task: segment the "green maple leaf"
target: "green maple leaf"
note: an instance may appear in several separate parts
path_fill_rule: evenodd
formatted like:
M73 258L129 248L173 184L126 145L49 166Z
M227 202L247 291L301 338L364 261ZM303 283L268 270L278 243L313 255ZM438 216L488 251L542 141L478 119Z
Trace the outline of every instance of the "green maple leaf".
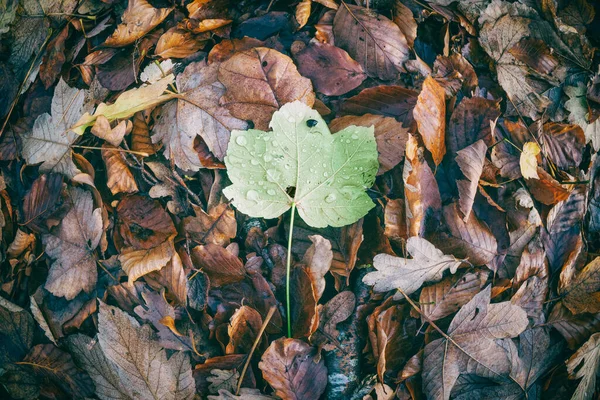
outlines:
M375 205L364 190L373 185L378 168L378 153L373 128L351 126L333 135L319 114L303 103L297 101L285 105L273 115L270 125L271 132L253 130L232 132L225 163L232 185L224 189L224 193L238 210L252 217L274 218L282 214L295 204L300 215L306 223L314 227L343 226L353 223L366 214Z

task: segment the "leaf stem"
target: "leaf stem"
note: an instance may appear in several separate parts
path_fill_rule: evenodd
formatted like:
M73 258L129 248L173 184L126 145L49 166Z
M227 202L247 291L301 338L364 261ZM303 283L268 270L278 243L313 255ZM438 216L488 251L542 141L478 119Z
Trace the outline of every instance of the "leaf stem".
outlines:
M288 240L288 245L286 263L286 306L287 328L287 336L291 338L292 336L291 326L290 299L290 284L291 266L292 246L292 242L296 204L295 202L292 202Z

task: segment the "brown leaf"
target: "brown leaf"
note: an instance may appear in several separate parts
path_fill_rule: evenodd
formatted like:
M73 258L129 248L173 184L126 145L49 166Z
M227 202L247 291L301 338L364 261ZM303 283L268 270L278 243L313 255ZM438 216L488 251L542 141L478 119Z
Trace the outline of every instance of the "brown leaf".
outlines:
M488 272L482 270L475 272L470 272L463 275L453 275L446 278L440 282L423 288L419 297L419 301L423 315L423 323L427 320L436 321L454 313L471 300L484 286L489 274Z
M569 196L570 190L561 184L542 168L538 167L537 172L539 179L531 178L533 179L526 179L526 183L529 190L535 199L544 204L549 205L555 204L561 201L566 200Z
M143 248L138 250L134 248L124 248L119 256L119 260L123 270L128 276L128 281L130 285L139 278L151 272L160 270L171 260L175 251L173 245L173 235L164 242L152 248Z
M228 354L245 354L249 353L258 334L263 323L262 318L258 312L252 308L247 306L242 306L236 310L230 321L228 328L229 342L227 345L225 353Z
M276 395L285 400L318 399L324 391L327 384L327 369L323 359L318 362L313 361L317 350L300 340L283 338L273 341L264 353L258 366L262 370L264 378L274 390Z
M425 232L429 224L440 223L434 220L441 209L441 199L437 183L431 170L424 157L424 148L418 146L417 140L413 135L409 135L406 148L406 158L403 175L407 222L408 228L408 236L422 236Z
M158 41L155 50L155 54L163 59L172 58L185 58L195 53L204 47L208 41L208 38L203 35L200 36L196 35L189 31L173 27L163 34Z
M403 64L409 57L409 49L407 41L399 27L393 22L383 15L379 14L373 10L353 5L342 3L337 12L333 24L333 30L336 45L349 53L351 57L360 63L369 76L385 80L391 80L397 78L400 72L404 71Z
M138 191L138 187L133 175L126 162L125 161L123 153L119 151L115 147L105 144L101 152L106 168L107 181L106 183L112 194L123 193L134 193Z
M543 40L527 37L522 39L507 51L515 58L542 74L550 75L560 64L558 59L552 54L552 50L548 46Z
M404 199L391 199L387 201L384 212L384 216L385 234L390 240L396 244L401 244L404 239L404 241L408 239L408 230L406 212L406 208Z
M121 22L111 36L108 37L104 45L110 47L122 47L130 44L143 37L163 21L173 9L168 8L156 9L145 0L129 0L128 6L122 17Z
M162 207L159 202L148 197L140 195L131 195L123 198L117 207L117 213L118 217L117 230L125 246L137 249L150 249L163 243L176 234L175 226L169 216Z
M417 22L416 22L411 9L406 6L399 0L395 0L392 11L393 19L394 23L399 27L406 40L409 47L412 48L415 40L417 36Z
M562 302L572 313L577 314L587 312L592 313L596 313L600 312L600 277L600 257L597 257L583 268L572 281L565 286L562 281L559 287L559 292L563 298Z
M72 207L62 220L60 226L51 234L45 234L42 238L46 254L54 260L44 287L58 297L64 297L69 301L82 291L89 293L95 288L97 280L97 271L95 250L98 246L103 232L103 222L100 208L94 208L92 195L88 192L78 188L70 188L68 197Z
M180 26L196 34L212 31L217 29L228 25L232 23L232 20L219 18L213 18L211 19L205 19L201 20L195 19L191 19L185 20L180 23Z
M568 308L563 305L562 302L558 302L553 308L548 318L547 324L557 330L566 340L569 348L573 350L580 345L593 333L597 332L600 328L600 313L596 313L592 314L588 313L574 314L570 312Z
M582 161L586 139L583 131L580 126L576 125L553 123L547 123L543 125L542 134L540 138L542 149L554 163L558 167L565 170L578 167Z
M222 203L209 209L207 214L201 207L194 207L196 217L186 217L183 222L186 231L194 241L201 244L212 243L221 246L227 246L232 238L236 237L237 225L234 212L227 203Z
M195 265L201 268L210 277L211 286L222 286L241 281L245 278L246 272L242 263L239 258L224 248L212 243L208 243L205 245L200 245L193 248L191 256Z
M365 89L358 94L342 102L341 111L346 114L362 115L370 113L396 118L400 122L406 127L410 128L414 124L413 112L417 99L418 93L412 90L399 86L378 86Z
M408 129L403 127L402 124L391 118L378 115L368 114L360 116L346 116L334 119L329 126L331 132L335 133L347 127L352 125L369 127L373 125L375 129L375 137L377 144L379 165L378 176L390 170L402 161L404 157L405 149L408 138Z
M167 202L167 208L172 214L176 215L180 214L185 215L189 215L191 211L190 201L188 197L189 195L187 188L183 186L181 178L175 177L176 171L159 162L146 162L145 164L159 181L148 191L149 196L153 198L171 198Z
M209 53L207 59L209 64L216 63L221 63L229 59L236 53L258 47L265 47L265 42L251 37L244 37L240 39L226 39L215 45Z
M77 367L73 361L69 353L64 352L52 344L40 344L32 348L30 352L23 361L22 364L33 370L35 374L48 379L74 397L79 396L87 397L94 395L94 387L92 382L88 375Z
M469 92L478 85L478 78L472 65L459 53L455 53L448 57L444 56L438 56L434 62L433 71L433 76L437 78L452 79L459 79L462 83L462 87L465 91Z
M52 220L53 215L60 211L62 202L62 196L63 178L61 174L49 173L51 174L43 174L34 181L29 192L24 196L23 205L23 224L35 232L47 232L50 227L47 220Z
M291 299L290 316L292 328L292 337L300 339L300 338L309 337L317 328L319 322L317 304L318 300L314 286L311 278L309 269L302 267L296 267L292 273L290 280L290 297Z
M197 365L193 372L194 379L196 384L197 393L208 393L208 387L210 383L207 379L212 376L211 371L215 369L230 370L235 369L241 371L247 356L246 354L237 354L233 355L230 355L214 357L207 359L205 363ZM254 388L256 385L253 368L249 368L244 376L242 380L242 386L247 387Z
M358 63L351 58L347 52L339 48L329 44L317 42L311 42L305 48L294 55L298 65L298 71L304 76L311 79L316 91L317 91L329 96L335 96L342 95L358 87L367 77L362 68Z
M137 112L134 116L132 133L131 134L131 147L134 151L148 154L149 156L155 154L157 150L157 146L153 144L150 136L149 131L148 125L143 112Z
M66 60L65 53L65 43L69 35L69 25L67 24L54 39L48 43L47 49L48 49L42 60L39 71L39 76L43 83L46 89L53 85L58 77Z
M226 87L227 91L220 101L235 117L245 120L253 120L256 129L267 130L273 113L284 104L298 100L310 106L314 103L315 97L310 80L301 76L289 57L275 50L260 47L236 54L219 66L218 80Z
M432 77L427 77L423 84L423 88L420 94L413 112L415 121L417 122L418 130L422 137L426 148L431 152L436 166L440 164L446 152L445 136L446 124L446 115L445 96L443 88Z
M477 192L479 181L483 170L487 147L483 141L480 140L475 143L463 149L458 151L456 161L466 179L457 181L459 196L459 207L464 216L464 220L467 220L471 212Z

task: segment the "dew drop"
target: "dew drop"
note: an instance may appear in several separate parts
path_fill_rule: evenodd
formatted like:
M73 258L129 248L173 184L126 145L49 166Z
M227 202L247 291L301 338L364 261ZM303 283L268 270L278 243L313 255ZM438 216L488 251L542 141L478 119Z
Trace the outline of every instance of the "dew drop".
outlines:
M267 194L271 195L269 196L274 196L276 194L275 190L271 189L269 189L268 191L267 189Z
M252 165L257 165L259 164L258 160L254 159L252 159L251 162Z
M253 190L249 190L246 195L247 199L253 201L258 201L259 197L259 193L257 191Z
M353 137L351 138L355 140L358 139L358 135L354 134L350 137Z
M284 165L285 169L290 169L291 167L291 165L290 164L286 164Z
M327 203L331 203L335 201L337 197L336 196L334 193L330 193L325 199L326 204Z
M289 121L287 122L293 123L297 122L296 121L294 117L293 116L289 116L287 120Z
M273 160L273 159L272 155L268 154L265 154L263 157L264 161L267 163Z
M247 142L247 139L243 136L238 136L236 139L236 143L241 146L246 146Z
M259 181L258 184L260 186L262 186L266 183L263 181Z
M324 177L328 177L329 176L328 172L324 172L323 175Z

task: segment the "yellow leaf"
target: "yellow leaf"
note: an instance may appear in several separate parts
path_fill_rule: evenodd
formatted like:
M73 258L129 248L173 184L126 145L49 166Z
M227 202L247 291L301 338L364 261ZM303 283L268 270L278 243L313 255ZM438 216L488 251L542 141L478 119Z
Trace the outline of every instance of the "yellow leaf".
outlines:
M163 94L169 85L173 83L174 79L174 75L170 74L153 84L132 89L122 93L112 105L101 103L97 108L93 115L86 112L72 128L73 132L82 135L87 127L92 126L99 116L102 115L110 122L118 119L126 119L131 117L137 112L150 108L179 96L174 93Z
M520 167L522 175L526 179L539 179L537 171L537 156L540 152L540 148L536 143L532 142L528 142L524 144L522 152L520 158Z
M295 17L299 25L298 30L302 28L308 21L311 11L311 0L302 0L296 7Z

